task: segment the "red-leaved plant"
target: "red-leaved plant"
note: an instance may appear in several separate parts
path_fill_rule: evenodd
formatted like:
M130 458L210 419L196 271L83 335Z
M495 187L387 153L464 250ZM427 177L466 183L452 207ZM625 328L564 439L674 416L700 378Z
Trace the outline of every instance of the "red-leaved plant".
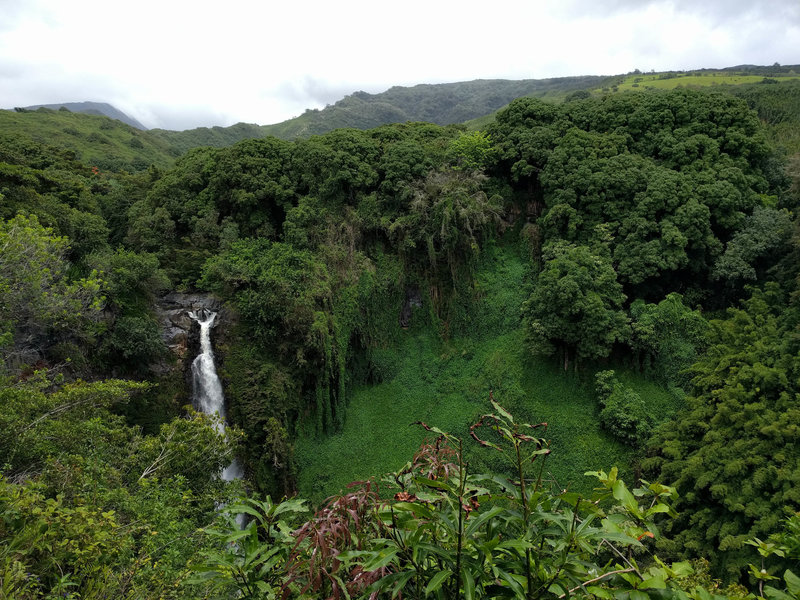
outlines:
M370 540L380 533L380 527L374 516L380 502L375 482L354 482L349 486L352 491L341 496L330 498L325 506L294 533L296 541L288 564L286 585L283 592L283 598L288 599L299 589L302 594L313 593L319 597L337 600L359 595L368 587L388 572L385 567L367 571L361 564L344 565L338 556L345 551L362 551Z

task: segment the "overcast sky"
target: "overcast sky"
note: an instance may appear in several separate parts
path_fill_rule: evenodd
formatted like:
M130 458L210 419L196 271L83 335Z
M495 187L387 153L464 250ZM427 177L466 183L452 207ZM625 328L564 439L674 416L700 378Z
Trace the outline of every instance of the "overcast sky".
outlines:
M492 78L528 79L578 75L613 75L638 68L644 71L734 66L740 64L800 64L800 0L466 0L406 0L402 3L377 0L284 0L280 2L236 0L138 0L134 3L110 0L0 0L0 108L86 100L108 102L150 127L177 129L248 122L268 125L300 114L307 108L321 108L354 91L380 92L392 86Z

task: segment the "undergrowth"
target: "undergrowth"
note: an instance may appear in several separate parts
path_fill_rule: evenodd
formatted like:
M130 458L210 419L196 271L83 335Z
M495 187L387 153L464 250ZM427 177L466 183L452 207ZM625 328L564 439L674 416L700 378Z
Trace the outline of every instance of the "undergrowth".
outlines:
M623 476L633 478L634 451L613 438L600 427L594 389L594 370L588 367L578 374L565 374L554 362L530 356L524 349L524 338L519 319L519 307L527 289L525 278L529 269L515 248L503 245L490 247L482 256L474 284L478 300L472 310L469 333L443 342L432 328L420 323L401 333L397 342L386 348L372 350L372 361L382 380L377 384L353 385L344 429L332 436L316 435L309 427L302 431L296 445L299 493L317 503L345 489L348 483L400 468L425 439L425 432L409 425L416 420L435 422L458 437L468 437L469 425L476 420L490 391L506 407L527 422L549 422L548 435L554 454L548 464L549 476L562 488L588 492L585 472L610 464L620 465ZM639 393L656 416L670 414L677 409L677 400L666 389L639 374L615 367L624 383ZM467 453L466 459L478 470L495 470L503 468L490 453Z

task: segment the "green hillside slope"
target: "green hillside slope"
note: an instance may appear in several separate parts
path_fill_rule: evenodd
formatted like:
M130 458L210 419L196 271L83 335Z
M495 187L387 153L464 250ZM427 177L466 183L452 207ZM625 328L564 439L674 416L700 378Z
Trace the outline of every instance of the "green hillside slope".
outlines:
M72 102L27 106L22 110L35 110L42 108L57 110L64 108L73 112L104 116L118 120L140 130L148 129L138 121L108 103L86 101L84 102Z
M325 133L336 128L347 127L367 129L394 122L423 121L444 125L462 122L488 114L504 106L515 98L523 96L548 97L562 97L571 91L599 86L607 78L598 76L583 76L533 80L503 80L499 79L440 84L424 84L411 87L396 86L378 94L356 92L321 110L309 110L299 117L278 124L265 126L265 132L286 139L293 139Z
M267 135L264 127L255 124L240 123L227 127L221 127L217 126L209 128L203 127L182 131L175 131L160 129L153 129L148 132L159 140L167 144L176 152L182 154L192 148L203 146L224 147L246 139L261 138Z
M104 116L76 113L65 110L56 111L44 108L33 111L18 111L0 110L0 129L4 134L73 151L77 160L103 170L114 170L141 171L152 165L165 169L172 165L179 152L171 148L167 142L119 121Z

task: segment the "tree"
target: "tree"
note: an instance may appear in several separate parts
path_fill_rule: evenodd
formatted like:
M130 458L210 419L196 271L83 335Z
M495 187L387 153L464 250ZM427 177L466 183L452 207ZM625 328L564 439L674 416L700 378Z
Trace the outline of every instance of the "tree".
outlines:
M115 413L135 394L147 389L147 384L115 380L61 384L59 378L40 372L25 381L0 380L0 465L0 592L4 597L27 600L49 597L182 597L174 593L188 562L202 544L196 529L214 516L218 502L227 500L226 484L219 478L220 470L230 462L236 431L230 428L221 437L212 419L199 413L164 424L156 436L146 436Z
M788 211L762 206L757 206L741 228L728 243L725 251L716 262L713 273L713 279L725 281L730 287L745 282L753 282L765 271L764 267L774 262L774 257L786 254L780 250L788 243L792 229L792 220Z
M564 369L568 369L571 360L575 361L576 370L580 360L607 357L615 342L628 339L628 321L622 308L625 297L614 270L606 258L594 254L587 246L579 246L557 241L544 249L544 266L537 276L533 292L521 307L530 348L535 353L549 355L558 351L563 359Z
M395 220L390 227L390 232L397 241L401 255L416 261L433 274L435 280L441 280L443 274L439 271L445 266L453 284L456 280L459 268L463 265L469 265L478 254L483 237L491 232L491 228L499 220L501 209L499 197L488 197L481 187L486 178L477 172L449 171L433 171L415 186L409 212Z
M745 542L754 537L765 538L778 530L781 518L800 510L800 452L795 441L800 427L800 411L797 407L799 366L796 349L794 315L787 314L780 290L772 283L763 291L755 290L742 309L729 309L727 318L711 321L708 349L691 369L692 394L687 400L687 409L674 422L663 425L649 445L650 457L642 464L647 472L672 482L683 496L678 504L682 515L667 528L668 536L660 548L672 556L705 557L710 561L718 575L737 580L754 557L754 552Z
M496 159L496 151L492 143L491 136L481 131L475 131L468 133L464 133L449 144L446 156L452 168L456 170L477 171L483 171Z
M331 304L330 278L324 265L307 250L298 250L288 244L259 239L244 239L236 242L227 250L209 260L205 266L201 283L205 288L234 298L239 312L251 324L262 345L276 345L282 357L302 365L323 353L318 336L319 315Z
M0 222L0 293L2 297L0 304L0 351L6 363L35 362L57 343L71 339L89 341L96 333L94 325L99 319L104 298L100 295L101 283L95 271L85 278L74 280L69 277L70 264L64 259L70 245L66 238L53 235L52 230L42 227L35 216L19 215L8 221Z
M689 386L685 370L693 364L701 351L705 348L709 325L698 310L692 310L683 303L683 298L679 294L671 293L663 300L656 304L648 304L639 298L631 304L630 309L632 334L630 344L638 364L651 365L657 374L670 384L683 388Z
M653 428L653 418L639 395L635 391L618 381L613 370L599 371L595 376L595 389L601 409L600 418L602 425L613 435L625 443L635 447L642 445L649 437Z

